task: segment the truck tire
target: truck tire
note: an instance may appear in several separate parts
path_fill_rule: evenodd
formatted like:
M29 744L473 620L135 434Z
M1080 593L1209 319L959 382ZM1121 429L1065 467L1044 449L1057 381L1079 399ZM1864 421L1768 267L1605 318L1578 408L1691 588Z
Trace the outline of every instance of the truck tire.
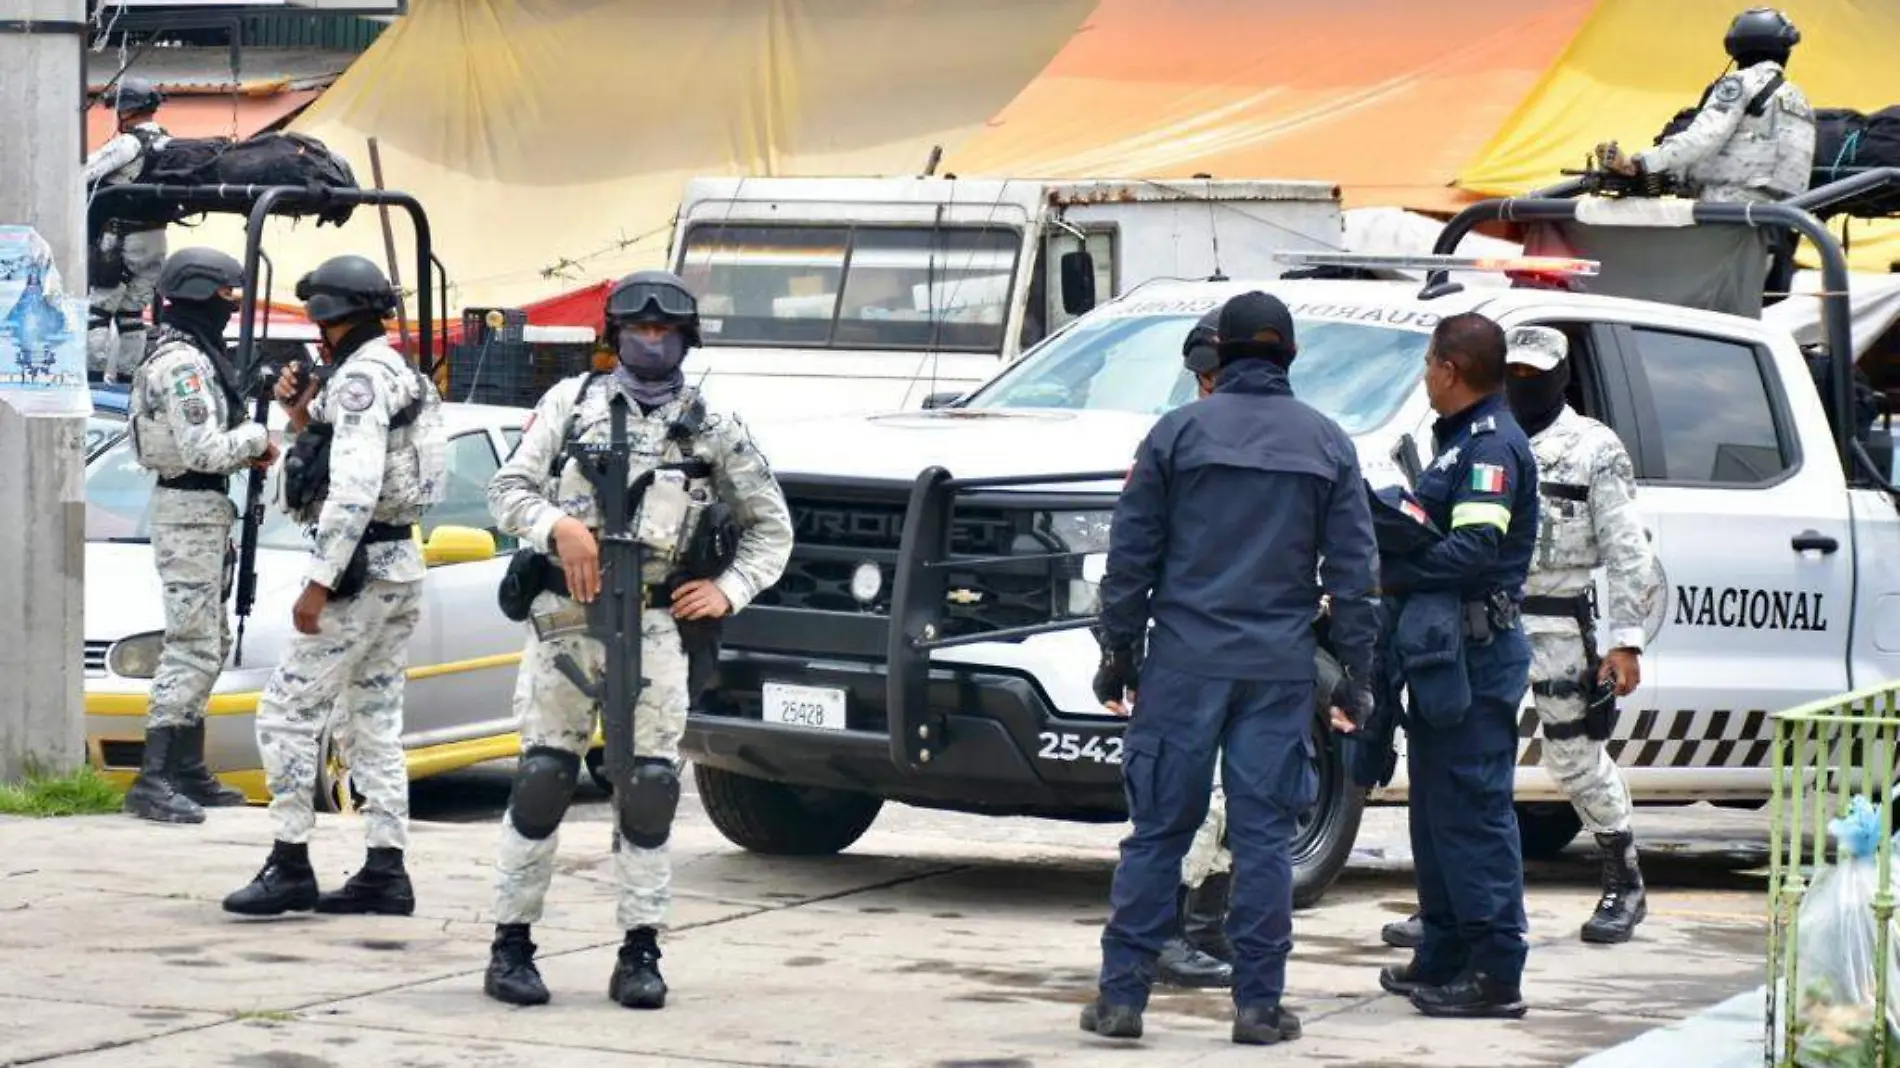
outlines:
M1349 859L1363 815L1366 791L1353 784L1346 747L1332 729L1314 720L1316 767L1319 778L1319 792L1314 808L1298 820L1291 850L1293 862L1293 901L1295 908L1307 908L1317 904L1340 874Z
M1515 806L1523 858L1537 860L1551 859L1559 855L1582 830L1581 820L1570 803L1521 803Z
M794 787L694 763L693 771L701 803L716 828L731 842L749 851L769 855L810 856L836 854L851 845L872 825L884 801L873 795L813 787Z

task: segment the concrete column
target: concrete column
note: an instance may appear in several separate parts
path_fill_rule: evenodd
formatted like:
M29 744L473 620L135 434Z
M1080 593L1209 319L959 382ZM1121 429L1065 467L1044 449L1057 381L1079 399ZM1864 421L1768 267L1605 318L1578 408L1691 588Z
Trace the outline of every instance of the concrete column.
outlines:
M25 416L0 400L0 781L17 781L29 767L68 772L84 762L82 589L84 573L83 417ZM0 10L0 62L0 167L0 223L32 225L52 248L66 295L83 297L87 289L82 188L85 32L71 29L87 20L85 0L6 0Z

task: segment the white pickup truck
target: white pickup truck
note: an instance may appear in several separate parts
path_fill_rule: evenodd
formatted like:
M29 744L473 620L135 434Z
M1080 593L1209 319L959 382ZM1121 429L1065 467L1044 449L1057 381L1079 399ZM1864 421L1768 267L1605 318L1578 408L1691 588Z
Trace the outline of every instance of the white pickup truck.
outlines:
M673 268L699 297L704 345L689 365L712 404L753 421L796 413L817 416L915 409L967 393L1076 316L1153 278L1276 277L1283 267L1271 257L1278 251L1338 249L1345 228L1336 184L1309 181L1123 180L1045 181L1028 178L890 177L700 178L686 184L669 253Z
M1575 367L1570 403L1613 427L1628 446L1640 484L1638 505L1658 552L1667 590L1651 620L1641 688L1622 702L1609 747L1639 803L1759 804L1770 795L1770 712L1900 674L1900 515L1885 479L1893 447L1885 429L1833 424L1803 353L1788 333L1755 319L1547 288L1459 286L1383 280L1157 282L1089 313L968 396L941 410L755 427L792 503L798 538L786 577L729 624L717 685L691 717L685 743L710 818L736 844L767 853L841 850L869 826L884 799L962 811L1105 821L1125 819L1119 769L1122 722L1103 713L1089 690L1097 652L1087 631L1120 474L1155 417L1195 396L1180 357L1183 336L1203 312L1250 288L1274 291L1296 316L1301 353L1292 370L1293 389L1352 434L1374 484L1399 480L1398 449L1423 462L1433 420L1420 379L1430 330L1444 315L1477 310L1507 327L1541 323L1567 334ZM1404 801L1404 774L1369 797L1349 783L1339 739L1319 727L1322 795L1296 839L1296 900L1316 901L1346 862L1364 804ZM1580 828L1540 764L1535 715L1526 704L1516 787L1527 854L1560 850ZM1518 218L1576 212L1575 200L1508 201ZM1847 289L1840 253L1820 225L1829 292ZM1847 352L1844 300L1826 316L1832 349ZM1440 247L1500 205L1490 201L1454 221ZM1696 221L1727 224L1724 206L1696 205ZM1827 392L1848 396L1847 368L1836 367ZM1618 212L1592 205L1593 219L1614 223Z

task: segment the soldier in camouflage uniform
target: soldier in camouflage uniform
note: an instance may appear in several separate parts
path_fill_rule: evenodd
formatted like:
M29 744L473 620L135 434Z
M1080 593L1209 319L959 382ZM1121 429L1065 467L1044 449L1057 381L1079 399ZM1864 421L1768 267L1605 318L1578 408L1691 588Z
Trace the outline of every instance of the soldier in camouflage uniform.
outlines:
M151 540L162 589L165 623L163 646L151 686L141 771L124 798L124 811L155 822L202 823L202 806L243 805L243 793L218 782L204 765L205 709L232 642L223 604L230 591L231 530L237 511L228 494L230 475L254 465L267 467L278 454L264 427L248 419L238 375L226 357L221 335L237 307L244 274L238 261L216 250L189 247L168 258L158 277L157 292L164 304L157 345L133 370L130 427L138 462L158 476L151 503Z
M1598 154L1610 168L1625 174L1666 173L1682 179L1693 197L1712 202L1769 203L1797 195L1809 189L1816 139L1813 111L1801 90L1786 79L1785 66L1801 35L1786 15L1772 8L1753 8L1736 17L1725 36L1725 49L1740 69L1712 84L1691 123L1653 148L1625 158L1613 142L1599 147Z
M120 381L143 357L146 345L145 307L153 302L156 282L166 255L166 227L132 220L106 220L104 231L94 236L89 263L91 288L87 343L89 372L98 372L105 383ZM137 180L148 156L168 144L171 136L155 120L163 95L144 78L122 78L109 94L117 115L117 134L86 159L82 178L89 191Z
M687 662L678 621L718 619L742 609L780 577L793 547L789 509L773 474L739 419L706 412L697 392L686 387L680 363L700 338L696 300L679 279L666 271L645 271L621 279L609 296L603 338L619 352L614 373L575 376L557 384L541 399L517 449L489 483L489 504L500 528L550 558L543 587L531 600L532 623L514 698L524 750L502 829L497 865L496 930L483 991L500 1002L543 1004L551 998L534 964L530 925L541 918L560 826L599 715L633 715L635 766L612 834L619 895L615 919L627 933L609 985L609 997L627 1008L662 1008L667 990L659 971L657 933L671 903L671 869L665 846L678 797L678 749L688 710ZM648 545L641 655L643 683L634 709L601 709L556 666L566 657L596 686L604 669L603 649L585 630L582 603L592 601L601 586L597 536L601 523L593 486L566 453L570 441L606 444L610 433L610 399L630 400L627 425L633 479L671 465L684 476L685 520ZM732 510L740 531L730 566L714 578L683 581L677 549L695 535L715 496ZM656 509L657 481L647 491L641 509Z
M1522 621L1532 644L1531 689L1543 730L1542 763L1598 842L1602 868L1602 896L1580 935L1588 943L1626 942L1646 914L1645 892L1630 824L1631 804L1622 774L1605 750L1613 698L1629 695L1640 683L1645 624L1660 591L1653 551L1634 506L1636 486L1629 454L1613 430L1574 411L1564 401L1570 378L1566 336L1553 328L1530 326L1510 330L1508 391L1513 412L1529 436L1539 466L1540 518L1537 549L1526 585ZM1582 623L1594 610L1593 570L1606 569L1608 652L1593 674L1594 621L1586 633ZM1404 946L1417 917L1386 929L1386 942Z
M284 500L294 519L314 526L313 556L292 615L297 634L266 688L257 713L257 732L276 831L271 857L250 884L225 898L225 910L246 915L273 915L288 911L409 915L416 904L402 858L407 839L408 783L401 739L408 642L419 621L425 566L413 526L442 496L446 445L436 387L386 343L384 319L396 312L396 295L379 268L361 256L342 256L326 261L297 284L308 317L321 327L327 368L304 385L293 368L286 368L275 391L299 437L285 461ZM306 844L315 824L313 803L327 722L339 701L349 721L340 736L353 783L364 795L367 862L339 891L320 894Z

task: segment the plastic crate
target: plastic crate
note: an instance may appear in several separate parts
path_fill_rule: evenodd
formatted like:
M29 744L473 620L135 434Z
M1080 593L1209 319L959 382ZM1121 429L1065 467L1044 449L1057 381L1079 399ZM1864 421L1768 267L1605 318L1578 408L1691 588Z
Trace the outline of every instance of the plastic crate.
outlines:
M446 401L532 408L544 393L561 379L590 370L594 365L595 332L585 327L539 327L525 323L525 314L516 309L465 309L462 340L450 349ZM491 328L487 320L490 313L499 313L502 322L499 328Z
M1884 963L1892 952L1890 924L1894 902L1891 877L1894 771L1900 744L1900 682L1853 692L1779 713L1774 716L1770 842L1768 969L1763 1063L1780 1068L1794 1065L1804 991L1799 970L1799 910L1817 875L1843 858L1840 845L1828 832L1828 822L1845 814L1854 795L1864 795L1873 805L1882 828L1874 856L1877 878L1872 910L1876 934L1873 961ZM1873 1028L1874 1065L1900 1067L1900 1053L1885 1023L1889 992L1888 968L1877 964L1874 977L1876 1018L1882 1024Z

